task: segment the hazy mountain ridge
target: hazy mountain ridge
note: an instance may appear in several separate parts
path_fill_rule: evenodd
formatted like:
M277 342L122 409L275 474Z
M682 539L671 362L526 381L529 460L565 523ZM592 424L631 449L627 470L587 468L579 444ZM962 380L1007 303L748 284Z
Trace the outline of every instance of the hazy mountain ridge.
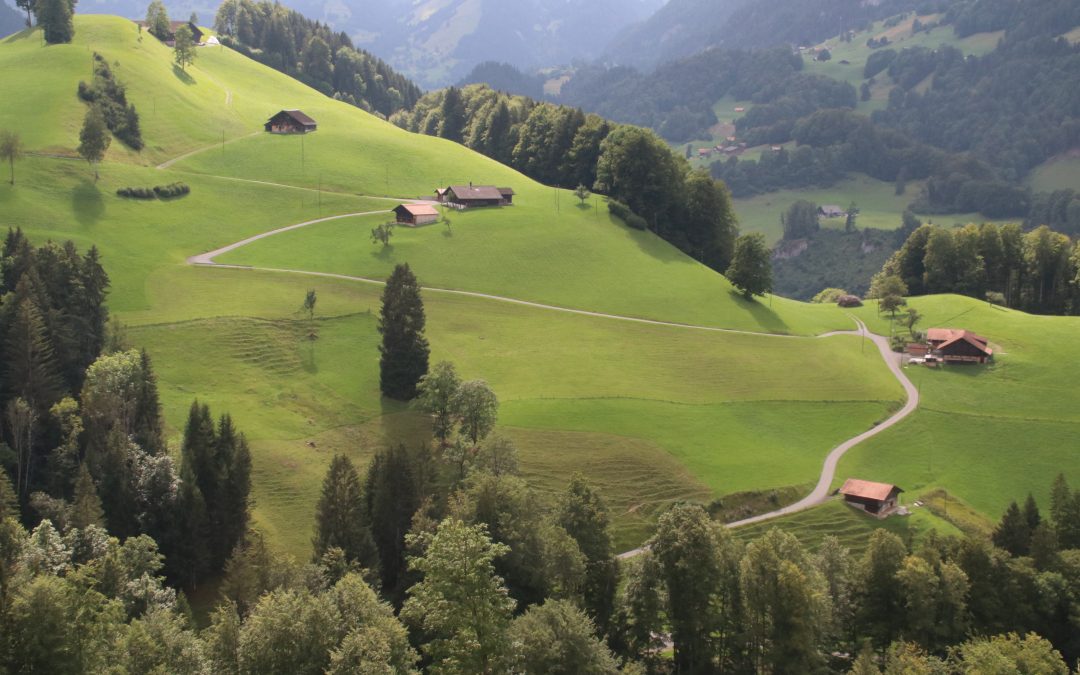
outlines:
M922 6L941 4L932 0L672 0L646 20L624 29L605 51L604 59L609 62L649 69L659 64L687 57L712 47L755 49L790 44L812 44L863 24Z
M5 36L23 29L25 25L25 16L3 2L0 2L0 36Z
M348 34L357 45L367 49L426 88L453 83L483 61L502 61L526 68L596 59L619 30L635 21L642 20L662 5L664 0L440 0L371 0L361 3L350 0L288 0L281 4ZM149 0L83 0L78 9L82 13L107 13L140 18ZM195 11L205 26L211 24L218 5L201 0L166 0L167 9L173 18L186 18Z

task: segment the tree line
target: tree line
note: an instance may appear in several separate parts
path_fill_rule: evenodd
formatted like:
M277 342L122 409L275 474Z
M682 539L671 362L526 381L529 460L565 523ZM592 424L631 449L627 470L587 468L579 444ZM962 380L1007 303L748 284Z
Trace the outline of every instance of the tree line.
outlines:
M218 9L213 27L222 37L222 42L249 57L287 74L330 96L386 117L401 109L411 108L422 95L419 87L378 58L355 47L346 33L333 31L329 26L306 18L298 12L268 1L226 0Z
M703 172L695 172L655 134L642 128L614 124L597 115L585 114L581 110L497 92L484 85L470 85L460 89L455 87L426 94L412 110L399 112L390 121L408 130L458 141L543 183L570 188L581 185L626 204L651 230L692 257L721 272L727 269L734 251L737 224L726 188Z
M894 277L900 279L910 295L954 293L993 300L1024 311L1043 314L1075 314L1080 311L1080 246L1065 236L1043 225L1026 233L1016 224L1001 225L987 223L954 228L925 224L914 230L896 253L888 260L875 278Z
M77 91L79 98L93 107L98 107L109 130L126 145L136 151L141 150L144 144L142 139L139 118L135 106L127 101L126 86L115 77L109 64L99 53L95 52L93 56L94 62L94 76L89 84L80 80Z
M176 466L166 441L155 375L149 354L127 347L119 330L109 322L105 301L109 282L95 247L81 255L71 242L34 247L18 229L9 231L0 256L3 279L0 319L3 385L0 402L4 422L0 464L12 478L14 506L28 524L47 519L60 536L91 524L120 539L145 535L153 539L163 555L163 570L170 581L187 589L216 574L246 528L250 487L250 455L244 438L225 414L215 424L207 407L193 404Z

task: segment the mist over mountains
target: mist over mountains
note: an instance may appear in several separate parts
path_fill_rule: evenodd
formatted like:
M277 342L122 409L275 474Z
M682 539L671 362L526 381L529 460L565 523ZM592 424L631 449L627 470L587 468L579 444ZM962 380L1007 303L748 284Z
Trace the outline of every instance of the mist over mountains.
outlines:
M483 61L503 61L524 69L596 59L620 30L635 22L644 20L664 4L664 0L368 0L287 0L283 5L348 34L355 44L379 56L424 87L437 87L452 83ZM147 0L80 0L79 13L105 13L133 17L144 16ZM172 18L187 18L195 11L203 25L212 25L218 3L201 0L167 0L165 4Z

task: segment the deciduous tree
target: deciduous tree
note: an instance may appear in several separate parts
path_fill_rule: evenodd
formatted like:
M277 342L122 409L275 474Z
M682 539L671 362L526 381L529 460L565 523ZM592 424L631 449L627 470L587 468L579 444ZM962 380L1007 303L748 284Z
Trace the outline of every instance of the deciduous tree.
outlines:
M474 448L492 431L497 421L498 407L498 400L494 392L484 380L471 380L461 384L455 397L454 407L457 413L459 421L459 430L462 436L470 442Z
M410 564L424 579L411 588L401 615L432 637L421 649L432 661L432 672L458 675L489 674L505 671L510 653L510 642L507 635L514 603L494 569L494 560L510 551L506 545L492 543L483 525L470 526L459 520L447 519L440 524L423 555L412 559Z
M457 416L458 391L461 383L452 362L442 361L433 366L429 372L421 378L418 384L418 392L417 405L425 412L431 416L433 433L435 437L441 444L445 444L453 431Z
M174 44L174 62L180 67L181 71L186 71L186 67L194 62L197 56L196 47L193 34L189 26L183 25L176 30Z
M769 250L761 233L751 233L740 236L736 241L731 263L725 274L733 285L749 300L755 295L763 296L772 291L772 273Z
M15 182L14 162L22 157L23 149L21 138L17 132L6 130L0 130L0 160L8 160L10 169L10 184L14 186Z

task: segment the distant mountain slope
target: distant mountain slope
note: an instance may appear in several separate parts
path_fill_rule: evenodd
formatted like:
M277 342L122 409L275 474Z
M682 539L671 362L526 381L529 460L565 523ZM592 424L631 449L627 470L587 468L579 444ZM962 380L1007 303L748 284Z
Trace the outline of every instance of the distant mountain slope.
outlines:
M875 20L920 7L922 12L937 11L950 4L951 0L672 0L647 20L625 30L605 50L605 58L615 63L643 68L689 56L711 47L742 48L764 48L788 44L812 44Z
M603 48L622 27L646 17L663 4L663 0L362 0L285 0L284 5L350 36L355 43L385 60L423 86L434 87L454 83L482 61L502 61L521 67L551 65L598 57ZM88 1L79 7L79 12L112 13L133 17L145 14L146 0L97 0L92 4ZM193 10L209 26L219 3L202 0L165 0L170 15L186 19Z
M25 27L25 16L1 1L0 0L0 36L5 36L19 31Z
M732 13L751 0L671 0L647 20L624 29L613 39L605 51L604 58L619 64L640 67L651 67L658 63L689 56L706 48L724 43L723 32Z

